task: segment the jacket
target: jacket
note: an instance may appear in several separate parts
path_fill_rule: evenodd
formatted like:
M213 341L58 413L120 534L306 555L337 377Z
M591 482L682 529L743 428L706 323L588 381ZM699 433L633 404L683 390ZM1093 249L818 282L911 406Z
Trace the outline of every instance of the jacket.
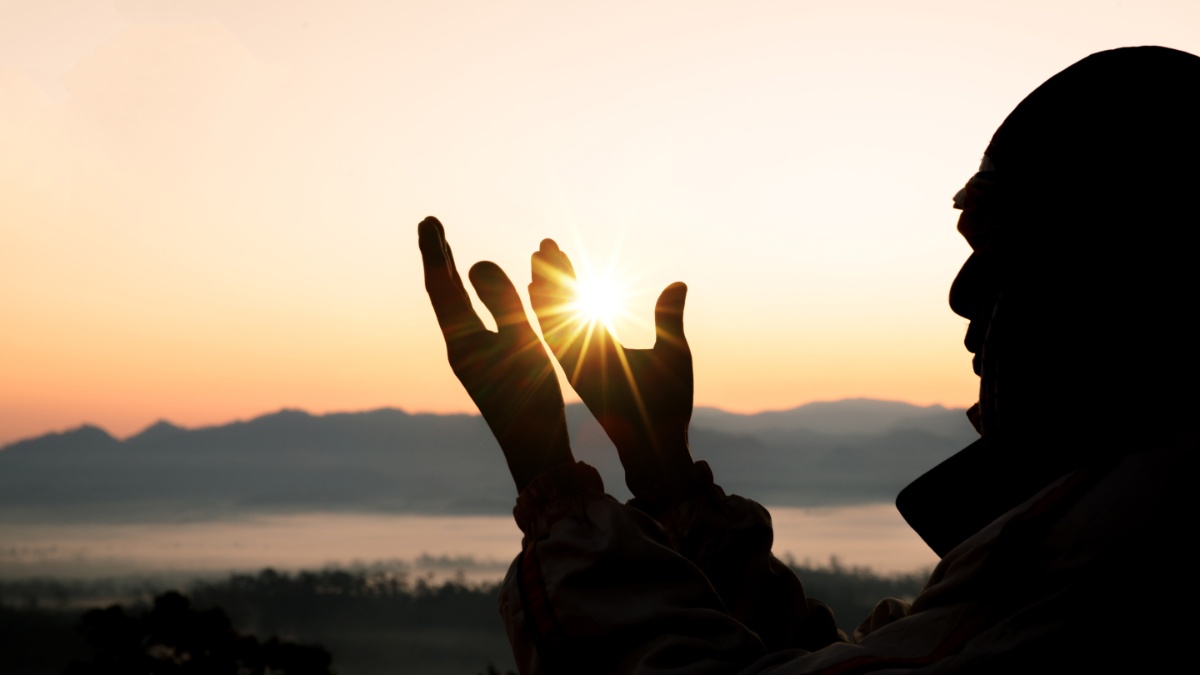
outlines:
M838 631L826 606L805 596L800 580L772 555L769 512L755 502L721 491L704 462L697 462L693 491L667 505L622 504L604 493L600 476L580 462L542 474L523 492L513 513L524 534L521 554L513 561L500 591L500 610L521 673L757 674L982 672L1155 670L1173 665L1193 651L1188 641L1163 637L1196 624L1182 588L1191 583L1190 544L1195 532L1196 505L1189 492L1194 480L1194 438L1142 451L1097 454L1097 459L1057 477L947 549L923 590L912 602L885 598L849 637ZM960 517L952 503L943 508L952 521Z

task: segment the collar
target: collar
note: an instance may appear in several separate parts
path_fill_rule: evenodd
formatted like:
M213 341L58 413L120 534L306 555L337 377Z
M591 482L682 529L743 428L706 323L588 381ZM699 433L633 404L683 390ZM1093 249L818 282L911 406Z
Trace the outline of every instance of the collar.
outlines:
M988 438L981 438L916 479L897 496L896 506L905 520L939 556L943 556L1001 515L1030 498L1047 485L1080 465L1084 448L1049 448L1033 444L1020 444L1018 448L1004 447Z

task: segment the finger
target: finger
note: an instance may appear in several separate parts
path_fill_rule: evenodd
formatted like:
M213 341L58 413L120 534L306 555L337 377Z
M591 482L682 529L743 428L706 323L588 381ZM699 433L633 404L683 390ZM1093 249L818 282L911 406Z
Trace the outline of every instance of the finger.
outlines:
M469 278L480 299L492 314L501 333L511 330L517 330L529 333L529 337L534 338L518 293L509 278L499 266L489 261L482 261L474 265L469 272Z
M552 239L544 239L541 243L539 250L532 255L532 276L531 291L535 289L543 299L551 298L569 300L573 295L576 276L571 262Z
M670 285L660 294L655 308L656 346L665 345L681 348L687 348L687 343L684 334L683 315L687 292L687 286L681 282L677 282Z
M423 259L425 286L443 334L447 341L485 329L471 305L470 299L455 266L452 253L444 235L444 230L440 222L434 217L427 217L418 226L419 244Z
M532 281L529 287L531 303L548 342L555 341L561 344L570 328L567 324L571 314L570 306L574 299L575 273L569 259L557 246L552 239L544 239L539 250L531 257Z

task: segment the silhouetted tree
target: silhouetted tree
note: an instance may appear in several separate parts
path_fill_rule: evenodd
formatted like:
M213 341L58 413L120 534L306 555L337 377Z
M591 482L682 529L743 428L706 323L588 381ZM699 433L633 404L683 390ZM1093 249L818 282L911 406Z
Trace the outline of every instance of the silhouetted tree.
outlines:
M67 669L67 675L188 675L197 674L262 675L266 673L294 675L330 675L332 658L328 651L319 646L299 645L273 637L261 643L256 637L237 633L223 610L218 607L202 610L193 609L188 598L176 592L169 592L157 596L150 611L135 615L118 605L88 611L82 618L80 626L94 654L89 661L74 661Z

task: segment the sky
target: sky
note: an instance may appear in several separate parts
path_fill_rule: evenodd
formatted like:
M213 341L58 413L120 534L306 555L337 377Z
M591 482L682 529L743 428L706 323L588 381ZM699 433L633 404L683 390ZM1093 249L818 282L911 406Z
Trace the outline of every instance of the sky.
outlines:
M1017 102L1044 80L1092 51L1152 43L1200 53L1200 4L1193 2L867 2L575 2L22 1L0 0L0 444L89 422L126 437L162 418L187 427L218 424L289 407L317 413L395 406L415 413L474 410L452 373L422 283L415 225L428 214L441 218L463 274L474 260L495 260L524 292L531 254L545 236L557 240L584 277L614 276L629 292L616 333L629 346L650 346L654 298L673 280L689 283L686 328L695 359L696 403L749 413L853 396L959 406L973 403L978 385L962 342L966 324L946 306L948 286L969 250L955 230L950 198L975 170L988 138Z

